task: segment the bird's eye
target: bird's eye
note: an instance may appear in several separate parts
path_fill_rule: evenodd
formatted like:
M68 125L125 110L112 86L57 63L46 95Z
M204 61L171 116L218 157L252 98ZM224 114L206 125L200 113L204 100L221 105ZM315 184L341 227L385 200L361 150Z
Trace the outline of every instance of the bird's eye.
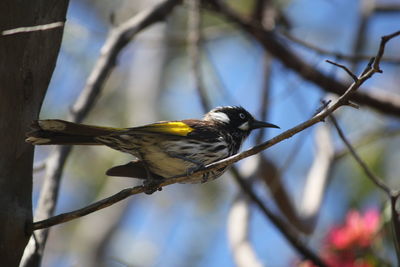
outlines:
M244 118L246 117L244 113L239 113L239 117L242 119L246 119Z

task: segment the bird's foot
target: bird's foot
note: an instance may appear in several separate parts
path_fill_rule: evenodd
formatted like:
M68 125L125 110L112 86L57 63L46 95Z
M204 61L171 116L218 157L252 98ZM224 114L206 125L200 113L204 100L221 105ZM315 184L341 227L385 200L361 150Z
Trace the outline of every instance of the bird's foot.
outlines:
M157 191L162 191L162 188L161 183L164 181L160 179L148 179L143 182L143 186L145 189L144 193L150 195Z
M196 166L189 168L188 168L186 173L188 177L192 175L199 170L205 167L206 166L202 163L196 162L191 162L197 165Z
M206 173L204 173L202 177L201 183L206 183L209 179L209 174L211 173L208 172Z

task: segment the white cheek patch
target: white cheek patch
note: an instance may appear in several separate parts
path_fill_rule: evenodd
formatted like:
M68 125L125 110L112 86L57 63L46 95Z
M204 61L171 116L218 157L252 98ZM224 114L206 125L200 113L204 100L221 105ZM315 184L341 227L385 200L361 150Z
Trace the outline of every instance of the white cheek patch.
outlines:
M219 112L213 112L209 115L215 120L217 120L227 124L230 123L230 119L229 118L225 113Z
M237 127L241 130L244 130L245 131L249 130L249 122L247 122L249 121L245 122L239 126Z

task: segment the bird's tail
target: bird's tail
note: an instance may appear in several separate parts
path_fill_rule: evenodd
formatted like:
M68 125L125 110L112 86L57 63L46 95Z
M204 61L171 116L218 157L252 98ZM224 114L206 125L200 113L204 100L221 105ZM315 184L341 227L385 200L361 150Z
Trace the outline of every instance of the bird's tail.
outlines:
M33 122L31 126L32 131L28 132L26 142L31 143L34 145L53 145L57 144L64 145L100 145L102 144L96 141L96 137L107 135L124 130L124 129L117 128L103 127L79 124L61 120L39 120Z

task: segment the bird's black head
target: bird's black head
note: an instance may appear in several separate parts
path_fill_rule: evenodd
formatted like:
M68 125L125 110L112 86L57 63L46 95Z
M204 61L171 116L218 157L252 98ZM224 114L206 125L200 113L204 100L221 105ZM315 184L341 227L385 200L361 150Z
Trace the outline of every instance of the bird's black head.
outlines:
M239 133L245 137L253 130L259 128L269 127L274 128L280 128L273 124L255 120L251 114L246 110L242 107L236 106L224 106L222 107L218 107L212 110L205 115L204 120L214 121L226 127L231 131Z

